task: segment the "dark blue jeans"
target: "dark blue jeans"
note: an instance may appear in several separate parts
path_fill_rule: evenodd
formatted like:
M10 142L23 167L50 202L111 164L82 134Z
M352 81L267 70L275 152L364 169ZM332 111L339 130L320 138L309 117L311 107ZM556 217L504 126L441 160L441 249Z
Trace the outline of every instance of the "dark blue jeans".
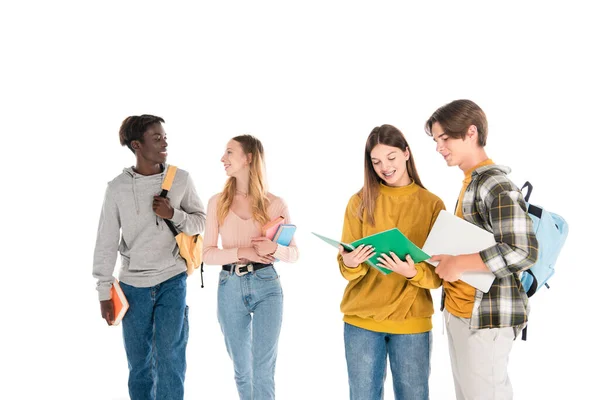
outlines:
M348 370L351 400L383 400L383 390L386 373L388 354L392 374L395 400L429 400L428 382L430 373L431 332L412 334L391 334L372 331L360 328L346 323L344 329L345 350Z
M184 272L153 287L139 288L128 285L121 282L122 289L129 303L129 308L122 322L125 348L129 367L129 393L132 400L182 400L184 396L184 382L186 367L186 349L188 338L188 308L186 304L186 284L187 274Z

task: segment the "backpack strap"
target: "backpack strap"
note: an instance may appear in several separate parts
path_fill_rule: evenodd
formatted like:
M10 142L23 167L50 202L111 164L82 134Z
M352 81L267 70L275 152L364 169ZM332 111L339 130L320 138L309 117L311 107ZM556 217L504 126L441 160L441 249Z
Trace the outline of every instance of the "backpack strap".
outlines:
M177 167L175 166L169 165L163 181L161 189L165 192L165 196L161 192L161 197L165 197L168 192L171 188L173 182L177 171Z
M160 197L166 198L168 193L170 190L175 177L177 171L177 167L169 165L162 184L161 189ZM166 219L163 219L175 237L178 233L175 227L171 221Z
M524 199L528 206L528 212L537 215L537 213L532 208L538 209L538 207L529 204L529 199L532 192L533 188L532 184L528 181L526 181L521 188L521 192L524 193L524 189L527 188L527 193L523 195ZM528 270L524 273L528 273L532 276L533 280L532 285L527 293L528 298L532 296L535 292L537 288L537 281L532 273ZM521 340L526 341L527 339L527 332L528 324L522 329L521 336ZM540 215L542 210L539 210Z
M528 181L526 181L522 187L521 190L522 193L523 191L523 189L528 188L527 193L524 197L525 202L529 203L529 198L532 192L533 188L532 184Z
M521 189L522 193L524 188L528 188L527 193L528 194L524 195L524 199L527 204L528 208L528 213L533 215L540 219L542 218L542 214L543 212L542 208L539 207L529 203L529 198L532 192L533 188L532 184L528 181L526 181ZM533 291L534 293L536 289L534 287Z

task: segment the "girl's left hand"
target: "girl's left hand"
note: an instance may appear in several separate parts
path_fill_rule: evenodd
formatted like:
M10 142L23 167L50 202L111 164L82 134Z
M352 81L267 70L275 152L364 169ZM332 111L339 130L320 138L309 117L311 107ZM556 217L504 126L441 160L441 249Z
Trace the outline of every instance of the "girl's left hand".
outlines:
M406 254L406 261L402 261L395 253L391 252L389 256L382 253L378 260L379 261L378 266L386 268L406 277L410 279L410 278L414 277L417 273L414 263L410 255Z
M277 249L277 244L266 237L258 237L252 239L252 245L258 255L263 256L268 255L272 255Z

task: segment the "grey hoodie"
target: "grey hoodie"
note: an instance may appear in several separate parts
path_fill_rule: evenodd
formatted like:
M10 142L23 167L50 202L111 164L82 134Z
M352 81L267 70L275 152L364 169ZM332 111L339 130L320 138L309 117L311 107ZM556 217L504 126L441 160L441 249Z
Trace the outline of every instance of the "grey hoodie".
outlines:
M173 235L164 221L152 211L153 196L160 194L162 182L167 168L166 164L163 173L147 176L141 175L128 168L108 184L101 213L97 236L94 256L93 275L98 281L97 286L100 300L110 300L110 290L113 280L113 274L118 251L121 256L121 268L118 280L136 287L150 287L161 283L186 270L186 263L179 255L179 250ZM206 218L204 207L197 194L191 178L186 171L178 169L168 197L174 210L172 221L178 230L190 235L199 234L204 231Z

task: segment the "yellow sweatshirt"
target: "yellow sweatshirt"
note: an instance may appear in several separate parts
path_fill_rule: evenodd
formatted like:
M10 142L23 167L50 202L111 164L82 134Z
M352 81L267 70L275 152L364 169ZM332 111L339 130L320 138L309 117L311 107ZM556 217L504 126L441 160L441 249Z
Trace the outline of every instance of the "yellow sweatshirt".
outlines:
M349 268L344 265L342 257L338 255L340 270L344 278L349 281L342 300L341 307L345 322L361 328L379 332L401 334L422 333L432 329L433 304L429 289L439 288L441 281L430 265L423 262L416 264L417 274L410 280L395 272L385 275L364 263L355 268ZM412 182L409 186L399 187L391 187L381 184L374 211L375 226L371 226L366 220L366 212L362 223L357 216L357 211L361 201L359 195L354 195L350 200L346 210L342 238L343 242L350 243L363 237L396 227L416 245L422 247L440 211L445 208L441 199Z

